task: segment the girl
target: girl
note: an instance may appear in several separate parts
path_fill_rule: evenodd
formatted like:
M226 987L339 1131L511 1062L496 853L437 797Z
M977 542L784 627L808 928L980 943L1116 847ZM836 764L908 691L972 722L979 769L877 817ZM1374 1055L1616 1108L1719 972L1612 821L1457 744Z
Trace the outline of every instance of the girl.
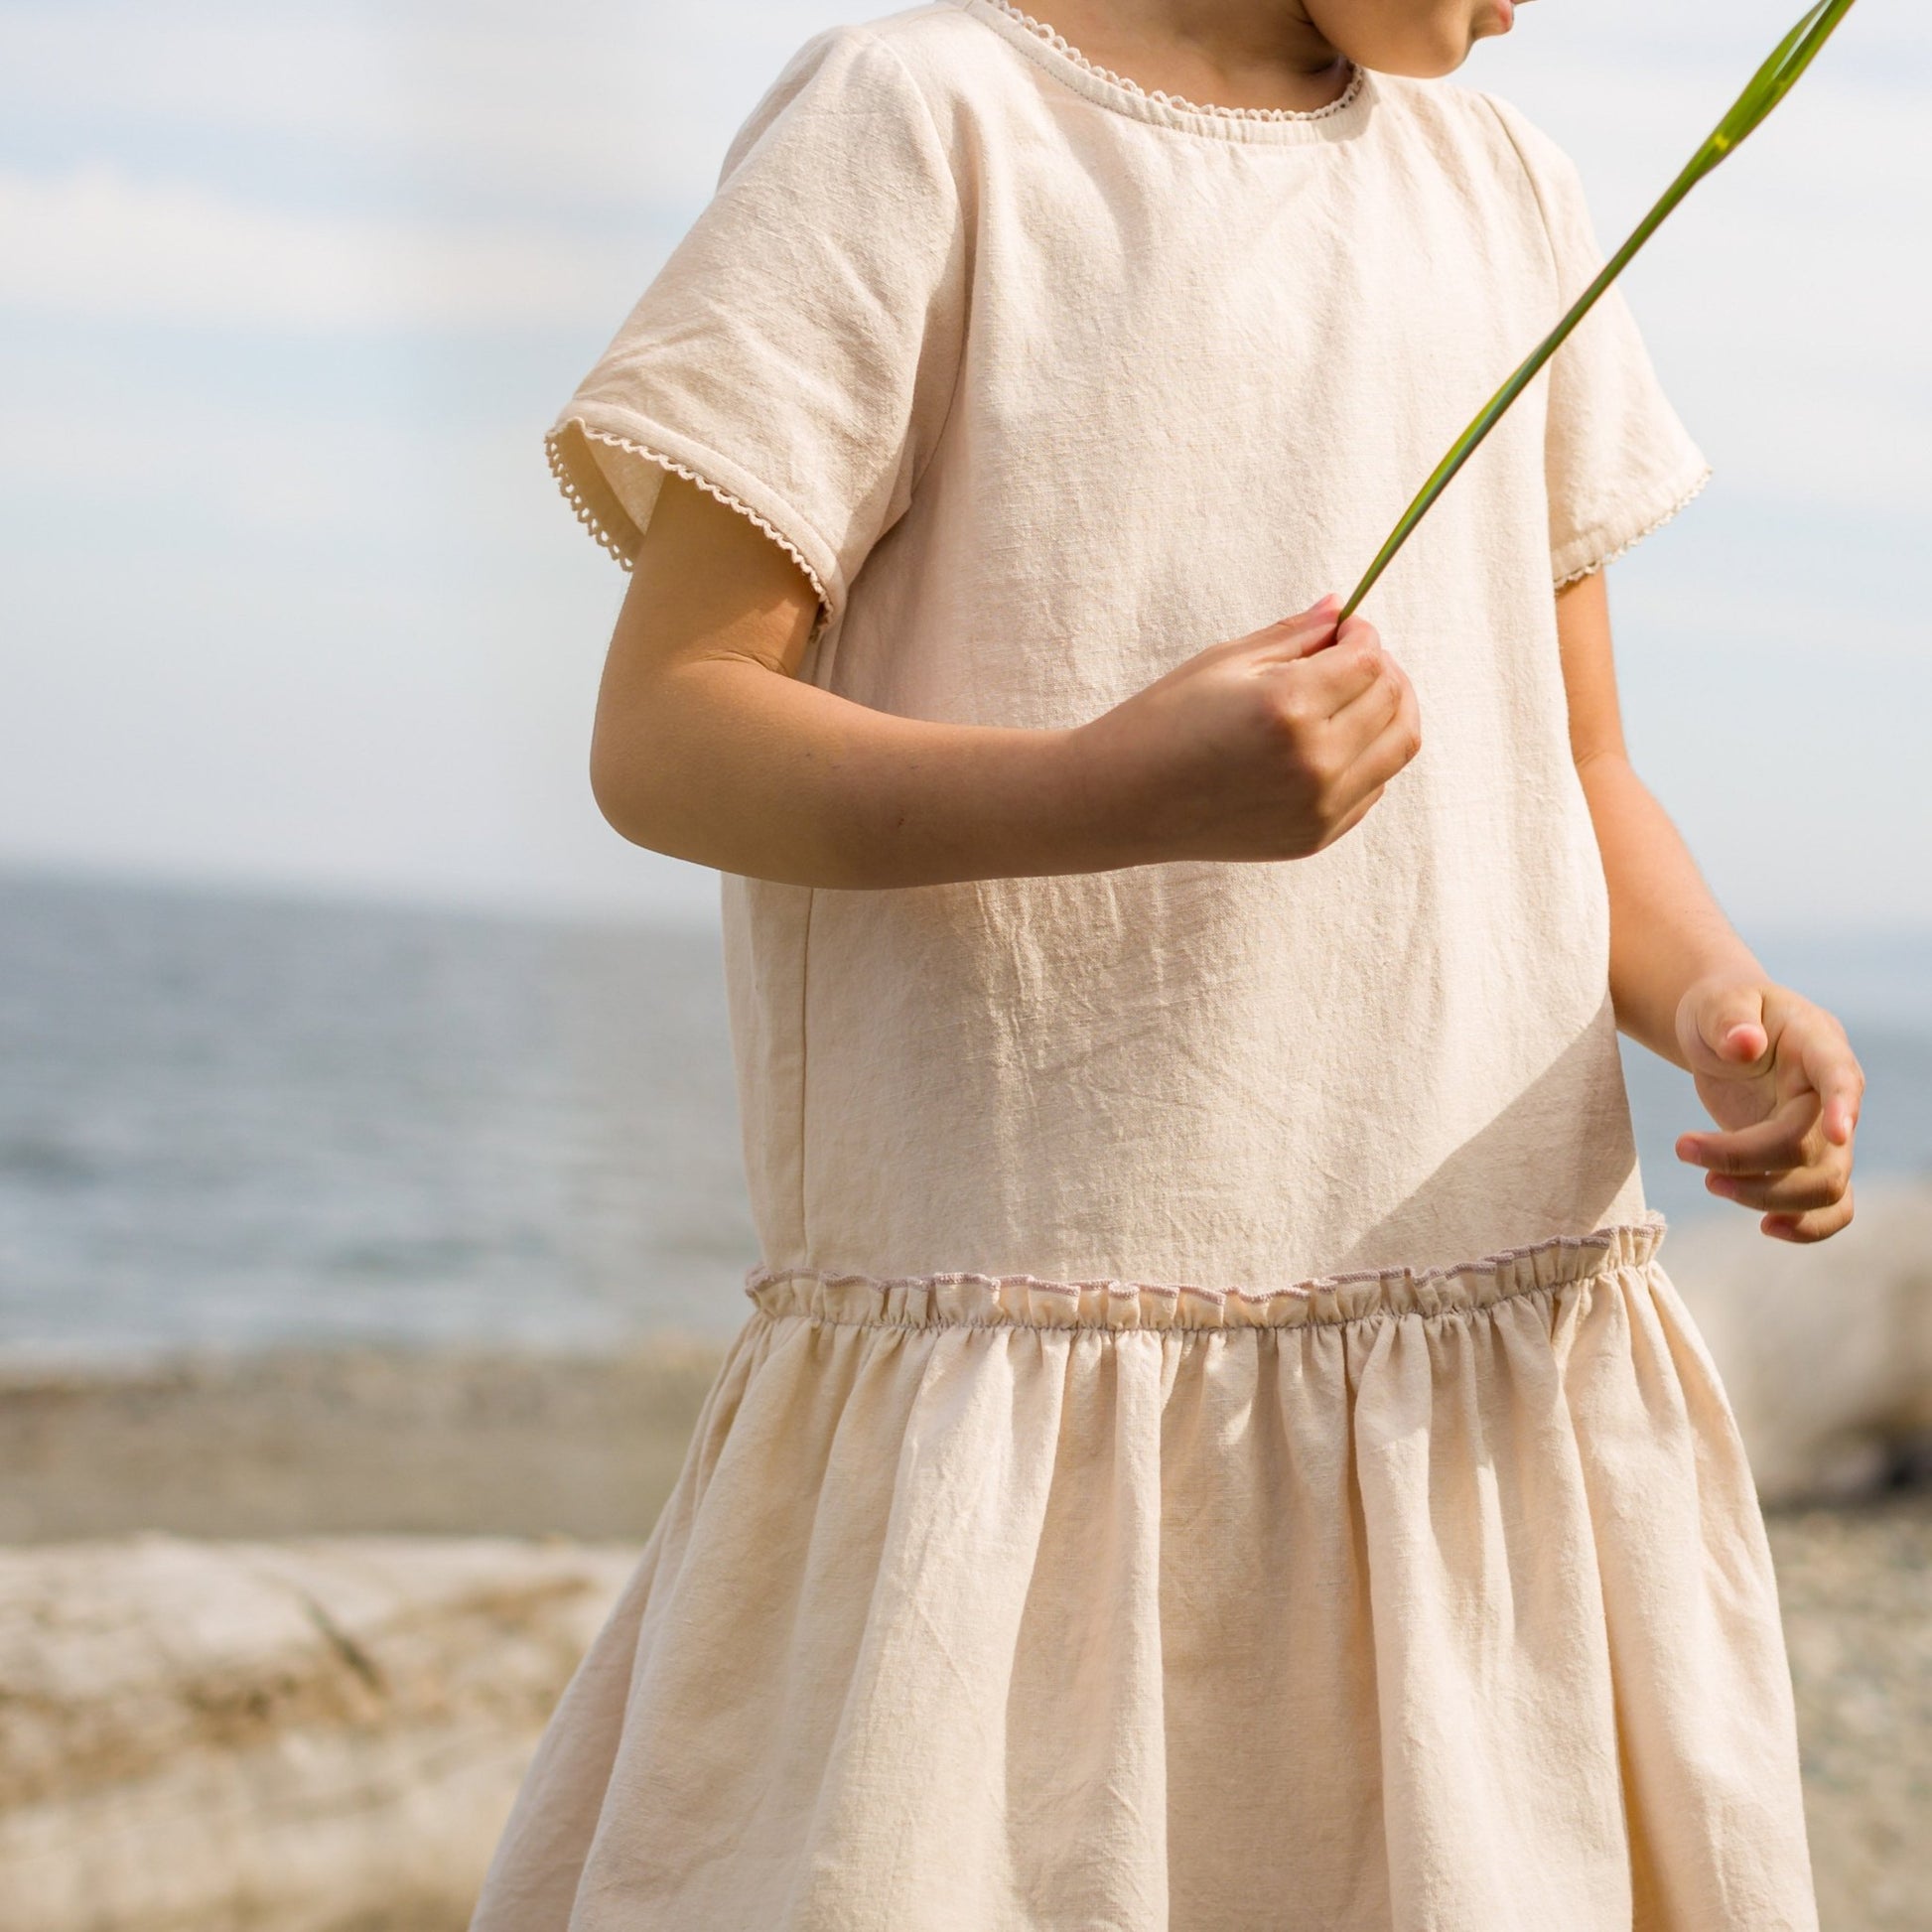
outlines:
M1664 1223L1644 1205L1617 1051L1617 1028L1692 1070L1718 1127L1679 1144L1777 1238L1812 1242L1845 1225L1861 1073L1836 1020L1765 976L1623 756L1601 567L1694 495L1707 475L1618 300L1605 301L1486 446L1350 623L1321 593L1346 588L1467 416L1598 265L1576 172L1513 107L1440 79L1512 18L1510 0L1058 0L1051 27L999 0L938 0L805 45L732 143L715 198L563 413L550 450L582 518L635 572L612 643L592 748L596 797L628 839L720 869L748 1173L762 1245L752 1301L643 1560L558 1706L497 1850L473 1932L1663 1932L1813 1927L1788 1678L1762 1522L1724 1394L1658 1258Z

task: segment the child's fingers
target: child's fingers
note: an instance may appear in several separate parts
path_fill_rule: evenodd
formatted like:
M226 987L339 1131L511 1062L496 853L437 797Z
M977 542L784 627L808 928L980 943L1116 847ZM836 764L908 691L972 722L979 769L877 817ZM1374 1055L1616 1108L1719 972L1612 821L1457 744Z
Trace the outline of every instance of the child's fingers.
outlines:
M1279 694L1287 708L1302 715L1305 724L1325 724L1353 700L1368 691L1388 674L1389 661L1378 651L1353 643L1322 650L1315 654L1284 658L1272 648L1263 659L1263 668L1272 676L1283 679Z
M1237 643L1251 646L1259 644L1264 660L1292 662L1319 651L1337 639L1336 620L1340 605L1340 599L1330 594L1306 611L1280 620Z
M1804 1141L1819 1115L1818 1095L1806 1090L1790 1097L1771 1116L1746 1128L1725 1133L1688 1133L1680 1137L1675 1148L1681 1160L1726 1174L1758 1174L1787 1172L1805 1165Z
M1345 763L1352 763L1401 711L1408 682L1390 660L1384 659L1368 679L1330 714L1329 725L1343 751Z
M1398 683L1396 705L1385 722L1375 729L1346 768L1340 788L1344 796L1355 790L1379 790L1411 761L1421 747L1421 729L1413 687L1403 678ZM1366 698L1359 705L1349 707L1349 714L1368 717Z
M1842 1199L1850 1183L1850 1162L1843 1159L1778 1174L1739 1175L1712 1174L1707 1177L1707 1191L1718 1197L1744 1206L1773 1211L1796 1212L1833 1206Z
M1317 707L1331 718L1379 681L1391 678L1407 682L1398 664L1389 656L1373 628L1352 619L1328 649L1301 660L1294 668L1304 687L1312 693Z
M1834 1205L1797 1214L1783 1213L1768 1213L1760 1220L1760 1230L1768 1236L1798 1244L1809 1244L1824 1240L1840 1231L1854 1219L1855 1205L1853 1190L1849 1189Z
M1823 1124L1827 1140L1836 1146L1850 1146L1857 1124L1865 1084L1863 1069L1842 1030L1831 1033L1809 1028L1800 1038L1800 1063L1822 1100Z

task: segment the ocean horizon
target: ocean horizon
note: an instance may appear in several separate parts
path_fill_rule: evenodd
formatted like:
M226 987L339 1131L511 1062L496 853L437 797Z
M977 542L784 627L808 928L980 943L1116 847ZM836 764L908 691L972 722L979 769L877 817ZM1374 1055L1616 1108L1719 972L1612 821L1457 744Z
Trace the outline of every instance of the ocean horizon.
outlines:
M664 1333L723 1340L745 1320L744 1275L758 1257L744 1186L719 942L715 927L500 913L43 873L0 873L0 1364L61 1366L146 1360L178 1353L359 1343L596 1353ZM1867 1070L1859 1176L1932 1175L1932 931L1747 934L1771 974L1840 1012ZM1688 1076L1626 1040L1623 1059L1648 1197L1673 1224L1739 1209L1713 1200L1671 1150L1677 1134L1706 1121Z

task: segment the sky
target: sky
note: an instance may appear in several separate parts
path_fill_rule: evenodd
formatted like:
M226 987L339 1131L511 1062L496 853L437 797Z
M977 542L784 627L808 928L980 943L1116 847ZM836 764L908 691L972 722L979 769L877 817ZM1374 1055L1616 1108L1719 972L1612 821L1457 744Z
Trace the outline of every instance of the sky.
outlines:
M625 844L598 817L585 774L597 679L624 578L572 520L546 471L540 435L709 194L729 139L794 49L824 26L885 11L824 0L630 1L350 0L0 0L0 863L614 917L712 917L716 876ZM1914 0L1863 0L1795 96L1673 219L1625 282L1668 392L1718 472L1706 495L1610 571L1626 728L1637 766L1673 814L1732 918L1790 929L1932 927L1932 656L1920 587L1932 498L1932 12ZM1633 224L1797 13L1800 0L1539 0L1455 77L1514 99L1577 157L1606 246Z

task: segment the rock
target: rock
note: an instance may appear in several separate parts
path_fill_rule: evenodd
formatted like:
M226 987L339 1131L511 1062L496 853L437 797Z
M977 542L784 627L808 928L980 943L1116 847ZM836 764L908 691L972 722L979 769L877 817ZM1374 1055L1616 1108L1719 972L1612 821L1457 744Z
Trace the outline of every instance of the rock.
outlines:
M490 1538L310 1538L273 1542L198 1543L156 1533L118 1541L0 1551L0 1932L340 1932L463 1927L533 1745L577 1662L638 1559L638 1547Z
M1932 1184L1876 1181L1858 1186L1853 1223L1825 1242L1800 1246L1763 1236L1754 1215L1733 1210L1670 1229L1658 1254L1718 1362L1739 1423L1762 1498L1767 1506L1849 1498L1876 1491L1900 1471L1922 1466L1932 1439Z

